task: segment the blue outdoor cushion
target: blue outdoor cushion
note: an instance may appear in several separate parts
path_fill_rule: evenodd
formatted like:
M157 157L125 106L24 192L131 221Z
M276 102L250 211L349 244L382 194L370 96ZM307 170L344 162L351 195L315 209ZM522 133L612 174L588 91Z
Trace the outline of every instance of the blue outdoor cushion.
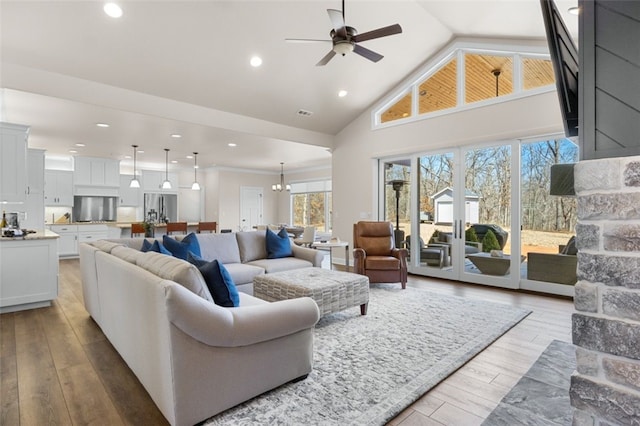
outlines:
M239 296L238 291L227 269L217 259L210 262L203 259L189 251L187 255L187 260L196 266L201 273L206 283L215 304L225 307L235 307L239 306Z
M282 228L277 235L267 227L266 232L266 243L267 259L273 259L293 256L292 252L290 240L287 232L285 228Z
M201 256L201 252L198 240L196 234L192 232L182 239L182 241L178 241L171 237L167 235L163 235L163 243L167 250L171 252L173 256L187 261L187 256L189 251L190 251L198 256Z
M167 255L172 255L172 253L165 248L162 243L161 243L157 240L156 240L152 243L145 239L143 242L141 249L142 252L153 251L151 252L156 252Z

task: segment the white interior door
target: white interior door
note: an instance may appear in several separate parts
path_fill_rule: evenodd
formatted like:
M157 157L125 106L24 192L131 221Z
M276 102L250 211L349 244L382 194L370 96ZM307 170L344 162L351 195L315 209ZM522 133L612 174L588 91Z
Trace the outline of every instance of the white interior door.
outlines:
M262 224L263 214L263 188L259 187L243 187L240 188L240 220L239 229L245 231L254 229L255 226Z

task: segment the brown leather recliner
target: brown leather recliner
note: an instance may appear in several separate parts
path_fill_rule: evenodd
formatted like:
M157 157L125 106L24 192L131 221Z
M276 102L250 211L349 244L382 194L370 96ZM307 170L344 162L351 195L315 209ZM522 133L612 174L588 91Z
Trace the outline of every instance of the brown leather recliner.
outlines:
M395 248L393 225L389 222L360 221L354 225L353 231L354 263L356 273L368 276L371 283L391 283L400 282L403 289L406 288L407 274L407 250L403 248L399 249Z

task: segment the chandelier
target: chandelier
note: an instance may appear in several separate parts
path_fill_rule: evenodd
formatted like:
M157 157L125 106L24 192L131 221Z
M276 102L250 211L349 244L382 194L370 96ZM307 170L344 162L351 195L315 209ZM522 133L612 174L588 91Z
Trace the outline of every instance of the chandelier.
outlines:
M287 192L291 190L291 188L290 184L286 184L286 186L284 182L283 163L282 161L281 164L280 182L272 185L272 190L282 192L285 188Z

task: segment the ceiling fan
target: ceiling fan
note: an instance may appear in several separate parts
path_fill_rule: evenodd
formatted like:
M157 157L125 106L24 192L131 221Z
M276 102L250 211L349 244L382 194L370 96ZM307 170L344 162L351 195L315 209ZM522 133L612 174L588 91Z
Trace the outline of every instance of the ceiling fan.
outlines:
M327 9L328 14L333 27L330 33L331 40L303 39L284 39L289 42L332 42L333 46L331 50L315 65L318 66L324 66L337 54L344 56L348 53L353 52L374 62L381 60L383 56L358 44L359 43L365 41L401 33L402 29L400 25L396 24L380 28L360 34L357 33L356 29L345 24L344 4L344 0L342 0L342 11L331 9Z

